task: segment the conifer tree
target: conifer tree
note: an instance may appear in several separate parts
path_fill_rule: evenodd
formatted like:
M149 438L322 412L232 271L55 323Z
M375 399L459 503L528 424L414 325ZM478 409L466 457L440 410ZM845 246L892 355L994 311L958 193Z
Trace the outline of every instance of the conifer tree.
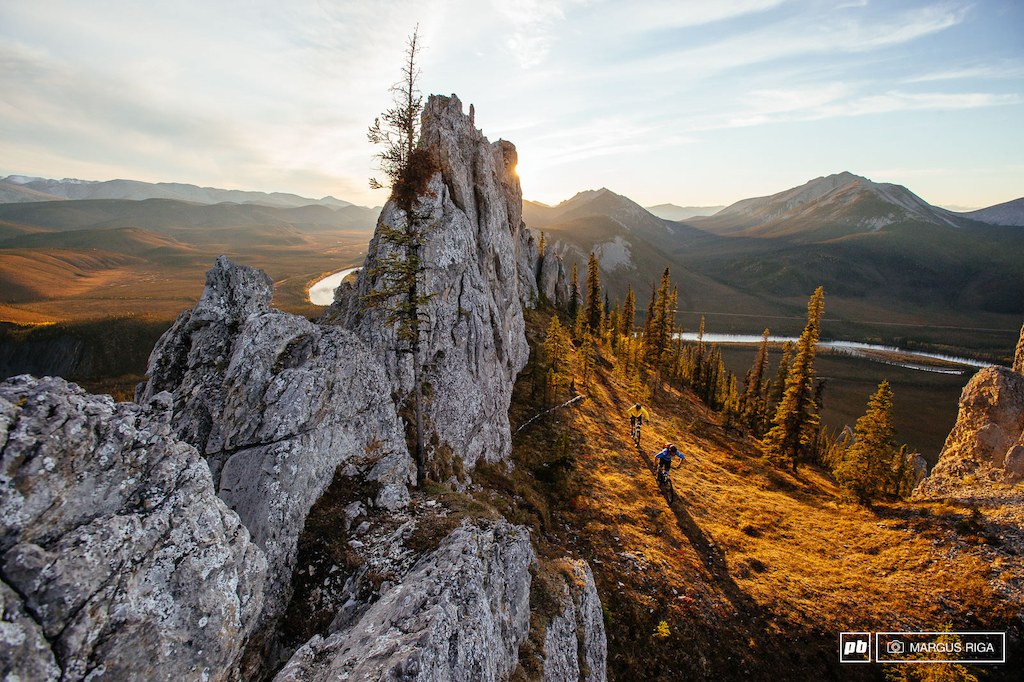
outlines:
M545 352L549 366L557 375L566 373L569 369L571 344L568 338L566 331L560 322L557 315L552 315L545 340Z
M546 240L545 233L541 230L538 247L540 257L543 258L545 252L546 244Z
M586 325L593 334L599 334L603 316L598 260L595 253L591 252L588 263L588 269L586 286L587 290L586 313Z
M578 279L578 269L576 261L574 259L571 276L570 285L569 315L575 317L580 306L581 296Z
M646 348L650 348L653 339L656 316L656 303L657 291L654 283L652 282L651 296L648 305L645 322L643 330L643 337Z
M622 313L620 321L620 335L632 337L635 327L635 296L630 284L628 284Z
M812 443L817 431L818 417L814 409L812 391L815 377L813 367L815 347L819 337L821 319L823 312L823 288L818 287L808 304L808 322L797 344L797 354L786 382L785 390L771 427L763 442L766 455L771 459L782 462L788 461L796 473L802 448Z
M895 430L893 426L893 394L888 383L885 379L879 386L877 391L869 400L866 413L858 420L854 429L854 441L835 473L838 482L865 504L887 493L893 480L894 468Z
M776 378L772 383L771 392L768 408L772 416L777 410L778 406L781 402L783 397L786 385L792 366L793 354L795 350L795 346L793 342L788 340L784 343L782 358L778 367Z
M744 392L740 402L743 423L755 436L760 437L763 432L764 417L766 410L764 392L764 376L767 366L767 350L769 330L765 329L763 333L758 352L753 364L747 373Z
M369 182L372 189L391 188L390 199L395 202L397 224L382 223L378 229L378 243L389 245L368 270L378 284L363 300L367 306L384 311L383 325L394 326L399 346L394 350L411 356L413 375L413 403L417 481L422 484L426 476L426 458L423 413L423 361L421 357L423 326L426 320L426 307L433 295L425 293L423 282L426 264L422 253L430 227L416 209L420 197L427 192L427 184L439 167L435 157L431 151L419 145L419 125L424 102L418 89L419 69L417 63L419 44L417 25L407 42L401 80L391 87L395 107L387 110L370 125L367 135L369 142L382 146L381 151L374 155L385 178L384 184L373 177Z

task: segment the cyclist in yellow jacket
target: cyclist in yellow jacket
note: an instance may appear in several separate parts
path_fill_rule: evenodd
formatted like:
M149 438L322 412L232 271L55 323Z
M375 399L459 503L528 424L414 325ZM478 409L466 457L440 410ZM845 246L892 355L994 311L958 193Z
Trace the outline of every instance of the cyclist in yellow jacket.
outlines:
M640 403L637 403L628 410L627 415L630 418L631 430L635 427L637 420L650 422L650 416L648 412Z

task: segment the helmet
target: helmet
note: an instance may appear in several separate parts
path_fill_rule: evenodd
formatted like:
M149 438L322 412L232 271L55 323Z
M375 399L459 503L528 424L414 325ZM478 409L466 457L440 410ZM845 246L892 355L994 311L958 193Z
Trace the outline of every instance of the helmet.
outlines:
M677 447L673 444L672 444L668 446L669 451L673 453L679 452L678 451Z
M639 409L641 408L641 404L639 402L637 403L636 403L634 407L637 409Z

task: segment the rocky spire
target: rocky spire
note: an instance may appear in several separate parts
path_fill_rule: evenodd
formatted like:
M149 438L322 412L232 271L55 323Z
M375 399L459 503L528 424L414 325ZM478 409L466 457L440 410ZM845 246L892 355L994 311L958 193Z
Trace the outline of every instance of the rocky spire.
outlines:
M529 351L524 332L523 303L536 297L536 246L522 220L522 196L516 169L517 157L514 145L502 139L491 144L464 113L458 97L430 96L422 116L422 143L433 151L441 167L419 200L416 211L428 231L423 257L427 265L422 288L432 297L425 307L427 317L422 362L432 398L425 410L429 434L433 434L434 452L427 457L445 472L434 471L434 476L449 477L483 459L490 462L506 459L512 454L508 412L514 380L527 361ZM398 225L406 218L391 200L384 207L363 268L353 289L339 289L337 302L324 315L323 321L338 323L356 332L384 361L395 393L401 396L411 393L413 371L409 354L400 352L394 329L381 324L382 311L366 308L363 298L383 284L374 267L391 247L379 239L381 225Z

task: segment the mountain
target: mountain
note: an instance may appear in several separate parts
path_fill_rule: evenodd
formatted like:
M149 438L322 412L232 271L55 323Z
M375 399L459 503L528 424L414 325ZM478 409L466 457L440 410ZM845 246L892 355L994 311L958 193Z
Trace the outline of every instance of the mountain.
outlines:
M62 231L117 227L137 227L178 238L181 231L199 228L214 228L260 226L288 227L304 233L319 233L341 230L372 231L376 223L376 210L353 205L334 208L323 205L309 205L297 207L280 207L255 204L220 203L216 204L199 204L167 199L126 200L121 199L93 199L87 200L0 204L0 221L49 230Z
M683 207L669 203L665 203L654 206L646 207L646 210L656 216L665 220L676 221L684 220L695 217L711 216L726 207L724 206Z
M311 205L321 205L338 208L354 205L327 195L318 200L280 192L268 193L252 191L228 190L178 183L151 183L121 179L106 181L91 181L68 178L58 180L17 175L11 175L0 179L0 203L23 201L45 201L57 199L114 199L141 200L158 198L205 204L228 202L243 204L261 204L280 207L295 207Z
M962 213L963 217L989 224L1024 227L1024 197L979 210Z
M976 223L969 218L931 205L902 186L888 183L876 183L848 172L810 180L804 185L769 196L742 200L709 217L691 219L688 224L716 234L755 237L784 237L799 241L814 242L837 238L853 234L875 232L888 226L914 222L957 228L968 227Z

